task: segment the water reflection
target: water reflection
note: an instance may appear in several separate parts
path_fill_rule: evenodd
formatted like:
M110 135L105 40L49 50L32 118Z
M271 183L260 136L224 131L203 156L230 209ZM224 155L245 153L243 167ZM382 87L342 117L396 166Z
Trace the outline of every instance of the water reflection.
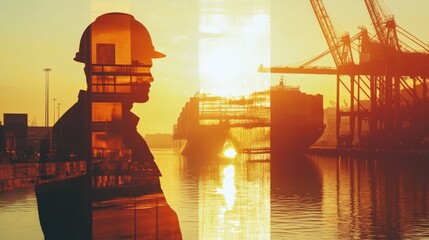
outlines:
M427 175L428 165L427 161L421 161L414 159L383 159L385 160L340 158L334 161L328 159L324 160L318 159L322 169L335 167L336 171L331 182L336 188L332 196L327 196L323 198L330 201L329 205L336 205L337 210L336 219L339 237L357 236L361 238L369 238L380 237L392 239L409 238L417 233L428 237L428 230L429 224L427 220L429 215L428 205L429 179Z
M301 156L284 156L277 158L271 159L271 229L272 239L281 239L286 238L290 239L303 238L313 238L323 231L325 222L321 215L323 198L322 185L322 177L320 171L315 163L308 158Z
M184 239L270 239L270 231L269 172L269 163L249 163L239 155L233 160L223 158L199 159L185 158L181 159L185 166L191 167L193 171L198 170L198 236L187 236L183 233ZM179 219L182 220L179 212Z
M216 193L224 195L223 196L225 201L226 207L226 208L221 207L221 215L219 215L219 218L223 217L225 212L233 209L234 204L237 190L236 190L234 178L235 174L235 169L233 165L229 165L223 169L223 183L221 188L216 188Z
M429 162L412 159L397 160L389 159L368 159L340 158L313 156L288 157L273 159L269 162L248 162L242 155L238 155L234 161L214 158L208 159L186 159L177 154L174 159L165 159L166 165L160 164L161 170L169 169L169 175L165 174L163 180L164 191L172 206L177 209L184 239L312 239L316 238L333 239L396 239L400 238L413 239L429 238L429 174ZM170 175L178 173L179 177L173 179ZM165 189L175 183L175 189ZM180 193L173 196L170 191Z
M312 157L306 160L309 167L305 169L301 168L299 172L304 173L305 177L310 184L320 184L320 191L316 191L318 187L308 187L306 183L302 189L290 188L283 199L272 194L272 222L281 219L282 224L273 224L273 238L279 236L274 233L283 231L287 236L298 237L306 237L323 232L323 236L332 239L348 239L353 238L360 239L383 238L392 239L429 237L428 208L429 179L427 175L428 165L427 161L420 161L413 159L402 160L386 159L365 159ZM295 209L305 209L300 212L290 210L284 205L277 208L276 202L293 203ZM316 169L320 177L318 182L316 177L308 178L311 169ZM294 219L287 217L293 211ZM302 176L293 178L300 181ZM311 232L303 231L305 227Z
M187 159L169 149L153 151L163 175L161 180L165 196L170 206L177 210L183 239L312 239L316 238L331 239L429 239L429 164L428 160L404 159L373 159L335 158L315 156L305 157L288 157L267 162L250 162L239 154L234 160L222 158ZM35 201L34 192L15 191L0 194L0 239L42 239ZM146 206L154 203L146 201L137 204L145 215ZM131 212L130 219L134 216Z
M4 192L0 193L0 239L43 239L43 234L40 227L37 210L37 204L33 189L18 189L8 192Z

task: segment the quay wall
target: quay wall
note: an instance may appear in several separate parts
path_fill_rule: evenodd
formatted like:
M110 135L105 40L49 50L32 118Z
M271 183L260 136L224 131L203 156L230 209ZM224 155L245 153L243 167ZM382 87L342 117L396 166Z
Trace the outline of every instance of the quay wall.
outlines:
M406 149L399 149L373 148L347 148L325 147L310 147L306 152L307 154L314 155L329 156L333 157L342 156L352 157L371 158L416 158L414 159L429 158L429 149L424 148Z

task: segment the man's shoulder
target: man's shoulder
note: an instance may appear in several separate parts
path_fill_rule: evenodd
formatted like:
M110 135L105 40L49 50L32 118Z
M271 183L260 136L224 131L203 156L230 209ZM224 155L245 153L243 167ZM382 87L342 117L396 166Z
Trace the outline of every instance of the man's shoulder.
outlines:
M65 112L58 121L59 122L66 120L69 120L78 117L83 117L83 116L84 110L83 104L80 104L80 102L77 102Z
M64 113L56 123L55 122L54 128L59 127L63 128L66 126L71 128L75 128L76 126L81 125L84 123L85 117L85 107L84 100L83 102L80 98L78 102L77 102Z

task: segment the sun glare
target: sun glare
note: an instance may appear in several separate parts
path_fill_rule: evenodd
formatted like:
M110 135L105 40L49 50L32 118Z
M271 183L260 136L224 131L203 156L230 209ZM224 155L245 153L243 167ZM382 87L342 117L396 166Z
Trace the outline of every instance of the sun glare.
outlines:
M230 158L236 158L234 157L238 154L237 153L235 149L231 147L232 148L225 149L223 153L225 157Z
M237 152L231 141L228 138L225 142L223 149L223 156L224 156L231 159L236 157L237 153Z
M269 89L269 75L265 73L261 80L261 74L256 71L260 64L269 65L270 53L270 18L268 14L262 13L257 13L252 11L246 12L234 12L229 8L219 12L200 11L200 19L199 64L200 92L212 95L226 97L248 96L254 92Z

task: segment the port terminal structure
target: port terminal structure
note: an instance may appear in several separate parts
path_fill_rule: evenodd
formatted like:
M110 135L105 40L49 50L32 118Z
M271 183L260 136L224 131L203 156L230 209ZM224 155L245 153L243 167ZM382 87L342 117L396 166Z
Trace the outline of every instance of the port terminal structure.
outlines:
M336 135L337 149L426 149L429 141L429 110L428 89L429 67L429 46L407 31L396 24L395 18L390 14L375 0L364 0L376 34L372 36L365 27L359 27L361 32L351 37L348 32L340 36L335 31L322 0L310 0L313 9L326 41L329 49L299 67L270 67L260 66L259 71L266 72L288 74L324 74L336 76ZM333 57L336 67L324 67L314 66L315 62L329 54ZM346 98L349 106L345 108L339 105ZM359 56L359 60L355 61L354 56Z

